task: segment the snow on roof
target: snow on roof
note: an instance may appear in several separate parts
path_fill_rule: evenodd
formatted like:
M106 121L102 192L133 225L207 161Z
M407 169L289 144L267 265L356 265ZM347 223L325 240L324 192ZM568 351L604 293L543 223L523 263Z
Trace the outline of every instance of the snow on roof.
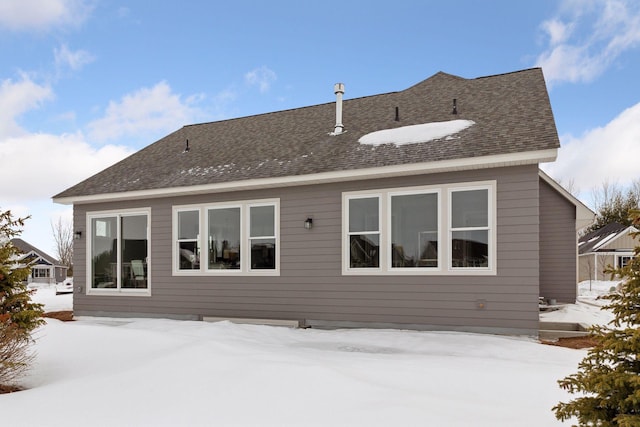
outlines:
M593 249L596 249L601 247L608 242L618 235L618 233L614 232L604 238L599 242L595 245Z
M381 130L364 135L359 139L359 143L369 145L395 144L397 146L409 144L421 143L443 138L450 137L475 124L475 121L459 119L441 122L434 122L400 127L398 128Z

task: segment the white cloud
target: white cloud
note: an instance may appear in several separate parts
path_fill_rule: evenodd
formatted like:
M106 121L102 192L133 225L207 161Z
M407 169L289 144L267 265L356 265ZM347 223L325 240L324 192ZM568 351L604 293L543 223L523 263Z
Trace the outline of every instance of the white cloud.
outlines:
M77 26L83 23L89 15L93 7L88 1L82 0L5 0L0 2L0 26L13 31L47 30L53 27L64 26Z
M28 111L39 107L45 101L53 98L53 93L50 87L40 85L32 81L26 74L22 74L19 81L14 81L10 79L5 79L0 82L0 139L10 136L15 136L24 133L16 120L19 116Z
M572 24L568 24L556 19L552 19L547 21L543 22L542 27L549 36L550 39L549 42L551 46L555 46L559 44L564 42L569 37L571 32L572 32L573 26Z
M94 61L95 57L85 50L70 51L66 44L62 44L59 48L54 48L54 52L55 64L59 71L69 68L73 71L78 71L84 66Z
M128 147L110 145L95 149L87 143L82 133L78 132L73 134L58 135L46 134L26 134L18 137L0 138L0 156L3 160L3 165L0 169L0 180L3 184L0 210L10 209L16 215L21 217L32 215L26 223L22 237L30 243L53 254L53 241L50 223L60 215L60 211L67 208L54 204L51 197L56 194L126 157L134 151Z
M153 135L154 136L178 129L186 124L192 123L205 116L203 112L194 106L203 99L203 95L193 95L183 100L179 94L173 93L169 85L165 82L161 82L150 88L142 88L133 93L125 95L119 102L111 101L108 106L104 117L93 121L88 126L90 140L104 141L124 137Z
M81 181L131 154L132 148L110 145L99 148L95 148L89 145L81 132L71 134L58 135L46 134L29 134L0 140L0 157L6 159L0 169L0 182L14 184L4 186L2 192L3 202L16 204L41 199L49 199L55 194Z
M605 181L616 182L624 186L636 179L640 179L640 170L637 153L640 146L640 102L624 111L605 126L589 130L580 137L569 135L561 137L562 147L559 151L557 162L545 164L543 168L556 179L565 182L573 181L576 187L585 192L599 186Z
M564 0L559 15L542 23L541 28L548 35L549 43L547 49L538 56L536 66L541 66L549 83L566 81L575 83L592 81L608 68L621 54L640 45L640 2L633 0L597 0L590 3L580 1Z
M263 66L250 71L245 74L245 83L249 86L257 86L262 94L266 92L270 89L272 83L276 81L277 77L275 72L265 66Z

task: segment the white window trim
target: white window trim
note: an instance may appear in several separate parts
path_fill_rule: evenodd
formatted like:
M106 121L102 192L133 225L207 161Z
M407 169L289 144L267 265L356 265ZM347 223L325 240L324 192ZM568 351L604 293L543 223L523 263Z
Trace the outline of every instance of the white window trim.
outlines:
M85 294L90 295L115 296L151 296L151 288L152 282L151 278L152 268L151 269L152 262L151 251L152 247L150 231L151 227L151 207L128 209L100 211L92 211L86 213L86 266L86 279ZM94 218L107 217L114 217L118 218L116 232L118 237L117 242L117 263L121 264L121 241L120 237L121 227L119 219L123 216L132 216L136 215L147 215L147 261L147 289L107 288L92 288L92 280L91 276L92 264L91 266L92 256L91 251L92 243L91 220ZM121 276L121 268L118 268L118 284L122 283Z
M197 249L196 256L201 256L202 250L202 241L201 237L204 224L202 208L198 207L186 207L175 209L172 218L173 223L172 248L173 270L183 272L199 271L197 270L179 269L178 247L180 242L189 242L194 241L194 239L178 239L178 223L179 225L178 216L180 212L198 212L198 233L195 239ZM201 258L200 263L201 268L203 262Z
M442 250L440 248L440 243L442 239L442 211L441 206L442 202L440 187L433 187L429 188L419 187L411 190L405 189L401 191L388 191L387 196L387 230L386 237L388 241L387 256L386 260L389 272L395 274L403 274L405 275L440 272L443 264ZM438 236L438 244L437 267L392 267L392 254L390 250L390 246L392 233L392 216L391 212L392 206L391 200L393 196L421 195L419 194L436 194L438 210L437 213L437 229L435 230Z
M475 274L495 274L496 256L497 256L496 245L496 187L495 182L491 183L472 183L448 188L448 213L447 242L447 268L450 273L461 272ZM488 230L488 267L453 267L452 252L451 243L454 231L474 231L477 230ZM452 228L452 193L466 191L484 190L487 189L488 204L487 202L488 214L488 223L486 227L472 227Z
M429 275L452 276L484 276L497 274L497 211L496 207L497 181L493 180L471 182L451 183L435 185L366 190L347 192L342 192L342 275ZM426 193L437 193L439 206L438 225L438 267L393 268L390 250L391 232L391 196L400 195L425 194ZM450 217L451 203L451 192L477 189L488 189L489 241L489 267L482 267L452 268L450 243L451 235L451 221ZM348 223L348 210L349 200L355 198L368 198L379 197L380 221L381 226L380 235L380 268L350 268L350 261Z
M280 267L280 246L279 225L280 221L279 212L279 200L275 201L265 201L247 202L244 210L245 222L243 231L240 236L246 236L243 241L246 253L243 262L241 257L241 265L245 261L246 270L246 274L253 275L279 275ZM251 239L275 239L275 269L251 269ZM274 206L274 236L258 236L252 237L250 234L250 209L254 207L261 207L264 206Z
M384 261L387 257L386 241L383 237L383 232L385 217L384 213L386 200L382 192L365 192L361 193L343 193L343 274L382 274ZM373 232L355 232L351 233L349 230L349 201L356 199L366 199L369 198L378 198L378 230ZM359 234L379 235L379 240L378 267L360 268L350 268L350 236L353 234Z
M173 206L172 225L172 276L280 276L280 199L261 199L259 200L246 200L204 204L179 205ZM226 269L208 269L208 209L229 208L239 206L241 213L241 237L240 258L241 268L236 270ZM274 206L274 226L276 245L275 258L275 269L251 269L250 264L249 213L252 206ZM199 237L198 241L201 257L199 269L187 270L178 269L177 236L177 216L179 211L195 211L199 211Z
M220 275L238 275L243 273L246 260L243 253L245 244L246 229L244 221L244 211L242 203L217 203L204 206L203 212L201 216L204 216L201 221L201 230L206 231L200 234L205 246L201 246L201 253L205 253L201 260L201 269L204 265L204 270L207 274ZM209 210L224 209L227 208L240 208L240 269L213 269L209 268L209 241L208 237L209 231ZM199 272L199 270L187 270L188 271L194 271ZM182 272L186 270L180 270Z

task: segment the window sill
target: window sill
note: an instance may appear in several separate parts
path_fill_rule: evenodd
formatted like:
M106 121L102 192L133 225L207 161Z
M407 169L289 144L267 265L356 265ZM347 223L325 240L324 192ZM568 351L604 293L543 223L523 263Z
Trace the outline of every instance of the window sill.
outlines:
M91 288L87 290L86 295L93 296L112 296L127 297L131 296L140 297L151 297L151 289L107 289Z
M342 274L344 276L444 276L494 276L498 274L495 270L487 269L450 269L446 270L438 269L419 269L406 268L402 269L385 270L379 269L365 269L359 270L347 269L343 269Z
M203 271L199 270L190 270L188 271L173 271L172 276L177 277L235 277L276 276L280 276L280 270L257 270L251 271L227 270L207 270Z

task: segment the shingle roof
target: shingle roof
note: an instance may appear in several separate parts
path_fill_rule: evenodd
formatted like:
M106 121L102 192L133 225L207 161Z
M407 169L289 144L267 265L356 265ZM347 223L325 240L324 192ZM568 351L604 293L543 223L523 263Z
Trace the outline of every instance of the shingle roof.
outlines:
M579 238L579 254L583 254L596 251L598 250L600 245L609 241L629 228L628 226L616 222L610 223L599 229L591 232Z
M32 251L38 254L42 258L52 264L57 266L61 265L60 261L49 255L43 251L35 247L22 239L18 238L12 238L11 243L19 250L24 254L27 254Z
M343 121L346 133L331 137L335 122L335 102L324 104L228 120L186 126L150 145L118 163L55 196L61 198L233 182L251 179L282 177L475 157L553 149L560 146L541 68L535 68L511 73L472 79L466 79L440 72L403 91L345 100L343 106ZM476 124L451 138L400 146L389 144L374 147L360 144L357 139L370 132L410 125L453 120L454 119L472 120ZM453 99L457 100L457 115L452 114ZM184 152L186 139L189 143L190 152ZM400 120L394 120L397 106Z

